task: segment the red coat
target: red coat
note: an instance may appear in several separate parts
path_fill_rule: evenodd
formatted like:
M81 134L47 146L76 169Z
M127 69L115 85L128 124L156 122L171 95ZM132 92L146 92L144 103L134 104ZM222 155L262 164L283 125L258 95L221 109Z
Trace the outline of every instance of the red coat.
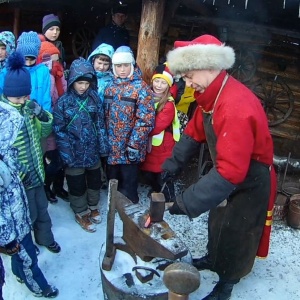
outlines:
M172 151L175 144L175 140L173 138L173 133L165 129L169 128L172 129L172 122L174 118L175 114L175 107L173 102L168 101L162 110L156 114L155 121L155 125L152 131L150 132L149 137L160 133L165 130L164 138L160 146L154 146L152 145L150 153L147 152L145 160L140 166L141 170L153 172L157 173L162 172L161 166L165 160L171 156ZM151 142L151 139L148 141Z
M272 165L273 161L273 142L270 134L266 117L261 104L255 96L247 88L232 77L230 77L227 82L215 106L213 117L213 126L215 134L217 138L216 151L216 166L217 170L225 179L234 184L238 184L244 181L249 168L249 164L251 159L259 161L268 165ZM191 120L188 124L185 133L200 142L205 141L205 136L201 108L207 112L212 110L214 102L226 73L224 70L206 90L204 94L194 93L198 106Z

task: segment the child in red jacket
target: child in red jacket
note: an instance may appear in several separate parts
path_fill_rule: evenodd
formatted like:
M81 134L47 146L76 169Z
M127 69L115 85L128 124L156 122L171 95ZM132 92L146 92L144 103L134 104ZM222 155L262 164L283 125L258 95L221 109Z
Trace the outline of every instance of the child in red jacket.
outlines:
M159 66L158 65L152 78L152 89L154 93L155 109L156 110L155 125L149 136L149 142L145 161L141 164L140 168L144 173L146 179L154 192L160 192L162 188L161 179L161 174L162 170L161 167L164 161L171 156L172 150L175 144L180 139L180 125L177 114L173 97L171 96L170 89L173 83L173 77L165 64ZM166 201L170 201L175 195L174 186L174 182L168 182L162 192L164 193Z

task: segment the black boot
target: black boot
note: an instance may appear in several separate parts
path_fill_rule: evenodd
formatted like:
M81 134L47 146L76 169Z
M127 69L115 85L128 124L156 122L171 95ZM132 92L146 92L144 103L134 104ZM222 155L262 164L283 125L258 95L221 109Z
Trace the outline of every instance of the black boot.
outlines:
M229 300L231 296L232 291L234 286L239 280L235 281L219 281L213 289L213 290L209 295L202 299L203 300Z
M192 265L198 269L196 270L212 270L212 263L208 254L203 257L198 259L193 259Z

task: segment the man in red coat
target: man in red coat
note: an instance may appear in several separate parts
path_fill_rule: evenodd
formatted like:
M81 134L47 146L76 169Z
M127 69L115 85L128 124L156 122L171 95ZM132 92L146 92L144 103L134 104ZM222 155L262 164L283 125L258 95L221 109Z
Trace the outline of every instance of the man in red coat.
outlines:
M199 269L209 269L216 272L219 276L219 281L205 300L221 300L230 299L233 287L240 279L251 271L263 235L268 209L269 201L273 206L274 200L270 201L271 190L271 178L275 178L274 172L271 167L273 160L273 143L269 130L266 115L259 100L248 88L229 75L226 70L232 67L235 61L235 54L232 48L225 45L216 38L210 35L203 35L191 41L176 41L174 50L170 51L167 56L170 70L173 74L180 74L186 82L186 85L196 90L194 95L198 105L194 114L179 142L175 145L171 158L167 159L163 165L162 179L166 181L179 174L190 158L199 148L201 143L206 142L209 148L214 167L204 176L176 197L173 205L168 212L172 214L185 214L192 218L196 218L201 214L209 210L207 255L199 259L194 259L192 264Z

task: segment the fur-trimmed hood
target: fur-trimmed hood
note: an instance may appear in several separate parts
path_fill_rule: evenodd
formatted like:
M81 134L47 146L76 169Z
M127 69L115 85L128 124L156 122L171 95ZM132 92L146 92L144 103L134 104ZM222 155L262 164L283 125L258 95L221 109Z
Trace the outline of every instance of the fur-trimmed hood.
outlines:
M179 41L175 42L175 49L170 51L167 56L168 65L170 70L173 74L177 74L184 73L191 70L225 70L230 69L233 65L235 61L235 54L233 48L226 46L220 41L214 37L210 35L203 35L191 41Z

